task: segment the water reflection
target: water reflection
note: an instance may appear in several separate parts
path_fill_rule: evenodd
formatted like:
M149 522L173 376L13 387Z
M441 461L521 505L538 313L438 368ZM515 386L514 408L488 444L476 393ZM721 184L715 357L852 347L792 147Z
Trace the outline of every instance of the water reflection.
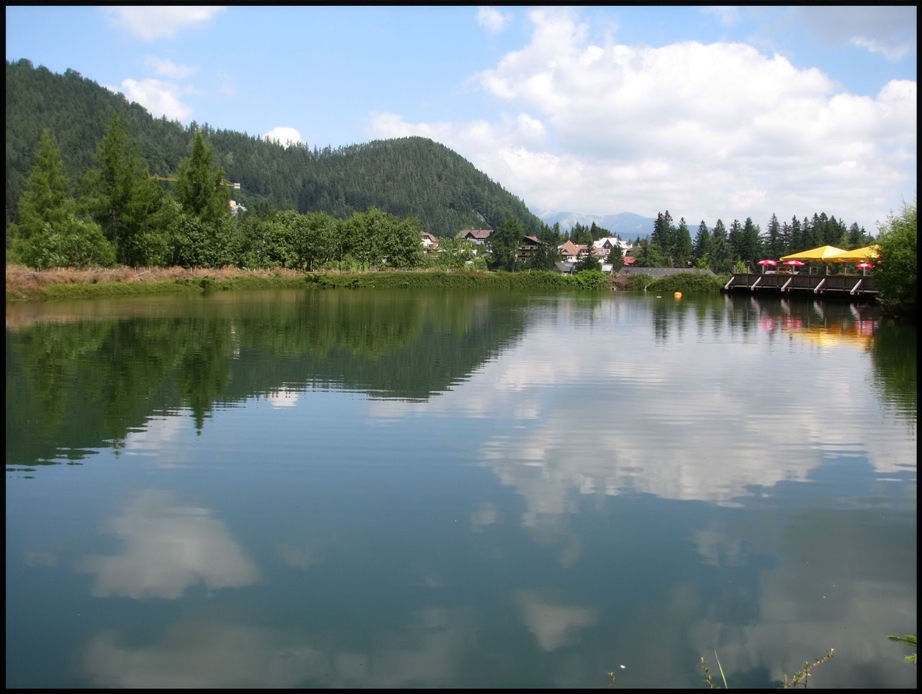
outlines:
M915 561L906 561L905 551L915 547L914 512L908 510L889 515L887 520L874 511L800 510L789 516L777 537L748 526L720 528L719 552L734 558L744 537L757 544L751 551L771 551L778 561L761 572L752 594L739 602L754 611L748 618L739 619L739 610L724 602L727 596L712 600L689 630L692 642L701 654L717 649L724 667L741 675L732 679L746 687L746 679L766 672L775 683L799 669L804 660L817 658L832 646L838 654L831 664L817 671L812 683L821 687L844 683L856 687L897 676L904 686L911 685L915 673L901 672L901 656L885 638L886 634L915 630L915 615L904 608L915 603Z
M573 641L579 630L594 625L598 620L598 610L580 606L553 603L541 598L540 594L533 590L521 590L516 593L515 601L521 612L523 621L534 636L540 648L545 651L553 651Z
M647 493L668 499L695 500L732 505L773 493L771 488L786 480L808 481L811 471L832 460L852 456L866 458L879 475L915 469L915 441L884 434L884 428L860 425L878 418L875 399L867 384L868 360L863 350L850 350L835 359L817 358L810 341L772 341L779 334L824 334L829 340L860 339L873 351L881 346L873 340L877 319L872 309L828 304L819 316L813 302L768 301L724 297L691 302L647 298L652 305L653 334L660 347L649 350L649 336L624 314L626 306L615 300L604 305L594 324L582 327L571 340L561 341L555 320L532 322L526 341L509 349L502 360L487 363L462 392L450 392L425 406L426 413L437 411L470 417L489 416L503 424L481 443L480 457L502 483L513 486L527 503L521 519L523 525L557 524L574 510L574 493L591 496ZM400 417L422 410L411 403L380 403L371 410L381 416ZM695 311L700 320L683 328L672 319ZM670 331L661 330L661 316L671 314ZM720 345L710 335L717 325Z
M183 621L168 627L154 644L138 645L113 632L103 632L91 639L83 655L84 672L93 686L120 688L138 687L151 688L186 687L192 688L309 687L396 687L449 686L464 679L461 657L472 643L473 630L463 611L440 607L430 607L414 611L400 630L376 632L368 651L335 646L336 634L295 632L230 623L225 620L198 622Z
M105 523L105 530L119 538L125 544L121 554L87 556L81 563L80 569L95 576L92 594L96 597L113 597L177 599L191 586L202 584L210 591L225 588L238 588L256 583L260 573L238 543L233 540L223 522L213 516L208 508L181 505L171 494L157 490L145 490L138 493L123 512Z
M192 299L85 302L72 307L81 320L65 321L62 307L54 303L43 308L8 306L6 357L8 403L15 402L6 423L8 464L49 463L83 458L86 450L108 446L123 447L127 432L142 430L161 415L188 408L199 431L216 406L227 406L260 396L268 398L274 407L291 407L305 388L362 390L375 397L423 401L454 386L521 334L524 328L521 306L526 299L509 295L391 293L379 292L257 292Z
M815 676L819 686L907 686L915 677L885 634L915 630L915 341L863 307L732 297L682 300L607 295L595 298L464 295L456 300L417 294L368 296L348 292L155 303L63 324L23 320L7 333L8 399L7 447L19 463L88 455L87 466L46 468L31 481L8 475L8 658L15 683L30 686L320 686L607 686L607 672L618 669L620 687L701 686L696 659L717 649L733 685L767 687L832 645L841 655ZM396 324L380 341L361 330L391 314ZM799 334L825 332L840 340L824 346ZM119 508L98 534L99 509Z

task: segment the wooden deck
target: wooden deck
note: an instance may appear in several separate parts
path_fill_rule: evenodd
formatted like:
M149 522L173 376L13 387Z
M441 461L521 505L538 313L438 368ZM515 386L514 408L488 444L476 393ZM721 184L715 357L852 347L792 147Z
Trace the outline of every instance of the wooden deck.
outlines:
M751 273L749 274L733 274L723 289L724 292L739 292L757 294L798 294L816 296L844 298L854 300L876 300L877 288L874 278L860 275L820 275L798 274L767 274Z

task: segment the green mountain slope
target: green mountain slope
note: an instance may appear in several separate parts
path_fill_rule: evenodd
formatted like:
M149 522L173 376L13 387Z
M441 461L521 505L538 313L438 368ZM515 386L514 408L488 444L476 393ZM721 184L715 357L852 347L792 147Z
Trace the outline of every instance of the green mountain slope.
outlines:
M244 133L192 124L188 128L164 118L154 118L143 108L68 69L62 76L22 60L6 64L6 220L15 219L16 206L32 163L41 130L48 127L57 142L67 173L73 182L92 165L96 144L106 131L113 109L120 114L131 137L137 142L153 174L168 176L176 171L180 161L189 154L196 127L204 133L230 181L241 182L241 190L233 196L248 207L264 201L282 209L316 210L342 217L375 206L398 216L415 215L425 230L444 237L466 227L496 227L506 214L518 218L530 233L537 233L542 222L518 199L449 148L424 138L412 137L378 141L334 149L285 148Z

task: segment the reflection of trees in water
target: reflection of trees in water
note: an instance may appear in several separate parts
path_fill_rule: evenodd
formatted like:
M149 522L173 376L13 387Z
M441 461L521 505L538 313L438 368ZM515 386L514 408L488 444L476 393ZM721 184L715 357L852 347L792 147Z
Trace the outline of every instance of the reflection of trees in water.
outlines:
M917 416L917 373L916 364L917 328L913 325L899 324L888 320L881 322L871 343L871 354L876 384L885 401L895 406L898 412L908 417L914 422Z
M189 407L199 430L216 402L237 402L258 395L319 384L365 391L378 397L425 399L461 380L523 332L525 319L520 300L507 295L439 294L328 291L266 296L241 295L239 301L220 300L213 305L177 302L164 314L162 303L146 317L133 306L131 319L106 318L72 323L38 323L6 332L7 402L6 448L8 465L50 462L62 457L81 458L87 449L120 445L131 428L143 427L152 415Z

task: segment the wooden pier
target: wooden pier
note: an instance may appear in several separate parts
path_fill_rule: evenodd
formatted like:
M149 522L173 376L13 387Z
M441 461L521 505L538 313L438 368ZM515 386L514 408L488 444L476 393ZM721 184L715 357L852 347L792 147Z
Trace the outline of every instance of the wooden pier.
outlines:
M854 300L876 300L877 292L875 278L859 275L823 275L772 273L761 274L757 273L733 274L722 290L727 293L735 293L799 295L829 298L833 297Z

